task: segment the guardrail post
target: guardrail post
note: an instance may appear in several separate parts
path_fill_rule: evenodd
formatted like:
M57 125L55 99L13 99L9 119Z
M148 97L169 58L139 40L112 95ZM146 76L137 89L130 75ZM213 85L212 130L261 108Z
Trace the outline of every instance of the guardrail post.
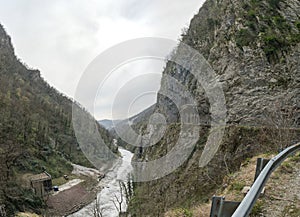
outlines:
M221 205L221 204L224 199L223 197L219 197L213 196L212 199L212 203L211 208L210 217L217 217L219 216L219 212Z
M251 188L236 210L233 214L232 217L247 217L249 216L254 205L261 193L261 192L272 173L277 167L279 167L284 160L297 151L300 151L300 143L299 143L285 149L285 150L281 152L270 160L269 162L264 168L253 184Z
M261 172L270 160L268 159L261 158L257 158L256 170L254 180L255 181Z
M231 217L237 208L239 206L240 202L229 201L225 201L225 197L218 197L214 196L212 199L212 203L210 217Z

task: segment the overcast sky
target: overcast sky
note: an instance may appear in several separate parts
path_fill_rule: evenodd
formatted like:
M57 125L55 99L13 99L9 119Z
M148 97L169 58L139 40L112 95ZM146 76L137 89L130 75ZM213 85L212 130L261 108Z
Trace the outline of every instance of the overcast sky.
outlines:
M160 37L178 40L182 29L188 26L191 19L201 6L204 0L91 0L87 1L77 0L50 0L46 1L36 0L0 0L0 21L4 26L11 37L18 57L29 66L40 70L44 79L57 89L70 97L74 97L77 84L82 74L91 61L102 52L118 43L131 39L142 37ZM159 76L152 74L161 73L159 66L163 67L164 63L155 63L155 73L151 67L151 61L141 61L140 64L136 63L126 66L118 71L123 75L118 77L120 81L114 85L124 85L124 80L135 80L128 90L136 92L135 108L130 108L130 116L155 102L156 93L159 87ZM108 82L107 89L95 101L96 108L95 115L97 119L112 118L110 110L117 88L109 89L112 85ZM144 100L140 100L140 94L145 86L147 90L152 89L153 94L144 94ZM127 115L121 110L119 116L114 118L123 118ZM122 103L118 102L118 108L122 108ZM153 76L140 76L149 73Z

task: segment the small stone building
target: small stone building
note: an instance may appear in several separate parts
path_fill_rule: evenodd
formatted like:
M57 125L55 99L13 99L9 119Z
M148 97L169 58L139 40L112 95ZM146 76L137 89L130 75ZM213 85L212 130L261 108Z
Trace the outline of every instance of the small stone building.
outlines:
M50 174L45 171L45 172L30 177L30 184L36 195L42 197L46 195L46 194L52 190L52 179Z

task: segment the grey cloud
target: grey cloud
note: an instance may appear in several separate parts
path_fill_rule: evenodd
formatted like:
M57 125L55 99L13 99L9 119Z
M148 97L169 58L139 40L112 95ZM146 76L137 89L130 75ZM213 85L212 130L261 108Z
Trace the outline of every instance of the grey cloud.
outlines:
M150 5L154 2L150 0L130 0L125 2L127 3L125 4L123 4L120 11L121 16L122 16L128 19L143 19L147 13L148 10Z
M11 36L18 56L31 67L40 69L43 77L52 85L73 98L77 83L88 64L100 53L111 46L122 41L129 39L147 36L167 37L175 40L179 37L181 29L188 24L194 13L196 13L204 0L190 0L186 1L178 0L130 0L126 1L120 0L94 0L88 1L74 0L71 4L69 0L53 0L49 1L33 0L0 0L0 22L4 25ZM146 64L127 72L135 74L135 71L141 71L149 69L149 65ZM107 103L112 100L109 88L102 102ZM139 93L142 89L143 85L137 85L134 89L129 91ZM88 96L90 94L88 89L80 94ZM96 109L106 108L108 104L104 104ZM150 85L151 82L143 80L144 85ZM100 119L105 117L101 115L96 112Z

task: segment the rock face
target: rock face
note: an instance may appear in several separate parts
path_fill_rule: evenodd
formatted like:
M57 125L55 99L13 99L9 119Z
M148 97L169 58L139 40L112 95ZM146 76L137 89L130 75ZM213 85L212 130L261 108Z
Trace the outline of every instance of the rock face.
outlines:
M182 41L195 49L205 56L212 67L217 74L217 78L222 84L226 99L226 104L228 112L228 123L251 124L259 124L264 113L265 109L269 109L270 105L279 100L286 99L289 105L299 109L300 78L299 47L300 37L299 32L300 28L299 13L300 1L224 1L207 1L200 10L199 14L194 17L187 32L183 37ZM178 79L184 82L195 95L201 100L203 97L199 83L195 85L196 81L187 77L190 75L183 70L166 68L165 74L179 74ZM165 100L158 98L158 108L168 103Z
M202 85L189 70L169 61L163 73L161 90L168 90L176 95L180 90L175 88L173 83L163 82L167 76L171 76L178 80L193 96L197 104L201 123L200 138L191 154L182 166L172 173L160 179L149 182L138 184L135 197L131 205L131 212L137 216L162 216L166 210L176 207L188 207L209 199L226 174L238 169L242 161L255 154L266 151L275 150L289 145L299 140L300 112L300 11L300 2L296 0L285 1L277 0L206 0L199 12L192 20L189 28L182 36L181 42L193 48L205 57L216 75L216 80L221 84L225 98L227 111L227 123L222 141L217 153L205 168L199 168L199 160L209 134L210 124L214 122L211 118L212 111L211 104ZM180 111L169 98L159 94L155 111L167 115L168 125L165 137L153 147L143 149L139 161L150 161L165 155L174 147L180 131ZM183 95L178 95L177 100L185 101ZM144 134L150 133L145 129Z

